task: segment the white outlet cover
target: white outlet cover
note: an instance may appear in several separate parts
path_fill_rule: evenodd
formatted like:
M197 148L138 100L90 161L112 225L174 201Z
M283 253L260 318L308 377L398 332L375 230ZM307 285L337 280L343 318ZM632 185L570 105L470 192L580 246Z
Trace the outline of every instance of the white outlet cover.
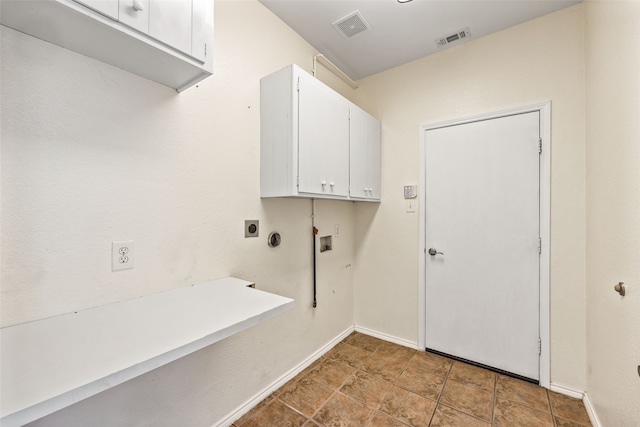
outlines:
M112 241L112 271L116 271L120 270L131 269L134 267L134 241Z

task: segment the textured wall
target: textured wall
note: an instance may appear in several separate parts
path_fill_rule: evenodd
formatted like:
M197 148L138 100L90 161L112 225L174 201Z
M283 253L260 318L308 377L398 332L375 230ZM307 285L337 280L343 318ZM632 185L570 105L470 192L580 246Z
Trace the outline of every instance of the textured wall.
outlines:
M640 379L636 368L640 363L640 101L640 39L637 28L640 18L640 1L588 1L586 5L586 19L587 171L587 394L603 426L629 427L640 425ZM624 298L614 292L613 286L620 281L625 282L627 292Z
M213 425L353 324L352 264L354 255L354 208L352 202L317 202L317 224L323 234L333 234L334 224L341 224L341 237L334 241L334 250L319 255L319 307L311 309L312 280L311 202L307 200L259 199L259 78L293 62L310 70L314 49L256 1L215 1L215 75L182 93L1 26L2 40L2 218L2 327L230 275L256 281L259 288L296 299L296 308L272 320L42 420L41 425ZM111 273L111 240L135 240L135 269ZM254 239L243 238L243 219L261 219L261 237ZM266 238L273 229L282 233L283 243L278 249L268 248Z
M551 209L551 382L584 391L585 383L585 235L584 107L583 6L578 5L467 43L362 80L358 94L361 105L380 118L383 128L383 203L379 206L357 205L356 263L355 278L356 324L414 342L418 342L418 213L405 213L402 185L418 184L420 125L523 106L552 100Z

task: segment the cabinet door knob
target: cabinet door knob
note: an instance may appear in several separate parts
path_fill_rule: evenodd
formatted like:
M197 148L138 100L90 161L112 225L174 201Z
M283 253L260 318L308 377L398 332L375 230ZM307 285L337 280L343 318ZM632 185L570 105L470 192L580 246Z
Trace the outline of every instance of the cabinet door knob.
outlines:
M144 9L144 4L139 0L133 0L133 9L136 11L143 11Z
M321 181L321 184L323 187L326 186L326 181L322 180L324 181Z
M334 181L333 183L332 181L330 184L330 188L331 186L333 188L335 185Z

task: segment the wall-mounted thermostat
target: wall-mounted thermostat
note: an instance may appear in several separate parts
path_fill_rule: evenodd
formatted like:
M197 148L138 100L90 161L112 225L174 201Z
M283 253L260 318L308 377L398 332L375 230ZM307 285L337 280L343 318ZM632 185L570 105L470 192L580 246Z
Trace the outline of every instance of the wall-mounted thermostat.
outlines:
M417 196L417 185L407 185L409 186L404 186L404 197L405 199L409 199L416 198Z

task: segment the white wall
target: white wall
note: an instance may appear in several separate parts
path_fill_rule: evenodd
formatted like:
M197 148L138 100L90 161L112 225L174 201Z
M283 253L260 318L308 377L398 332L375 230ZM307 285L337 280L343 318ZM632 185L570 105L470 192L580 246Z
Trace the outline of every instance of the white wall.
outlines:
M419 126L423 123L433 123L547 101L552 101L551 232L551 382L580 390L585 389L585 196L583 6L578 5L464 44L359 81L358 100L369 112L378 115L383 127L383 203L379 206L357 205L356 263L355 278L356 324L413 342L418 342L418 213L405 213L402 185L418 184L419 166Z
M319 255L318 309L312 309L312 237L309 200L259 199L259 78L293 62L310 71L314 49L256 1L215 1L215 75L180 94L161 85L3 27L1 48L2 228L1 323L3 327L230 275L256 281L258 288L295 298L295 308L279 317L43 419L36 425L213 425L348 328L353 326L352 268L354 253L354 210L353 203L318 201L316 222L322 234L331 234L335 223L341 225L341 237L334 241L334 250ZM111 273L110 256L112 240L135 240L135 269ZM261 236L255 240L243 238L244 219L260 219ZM268 249L266 237L273 229L282 233L282 246Z
M640 425L640 380L637 370L640 363L640 109L640 38L637 29L640 18L640 1L588 1L586 5L586 32L587 158L587 393L602 426L632 427ZM620 281L625 282L627 292L624 298L614 292L613 286Z

